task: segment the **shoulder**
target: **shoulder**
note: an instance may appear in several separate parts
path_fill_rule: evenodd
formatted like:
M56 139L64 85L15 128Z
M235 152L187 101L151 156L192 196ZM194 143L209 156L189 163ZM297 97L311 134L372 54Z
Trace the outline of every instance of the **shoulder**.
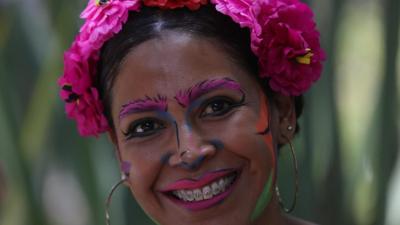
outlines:
M286 215L285 218L286 224L289 225L318 225L315 223L311 222L300 219L289 215Z

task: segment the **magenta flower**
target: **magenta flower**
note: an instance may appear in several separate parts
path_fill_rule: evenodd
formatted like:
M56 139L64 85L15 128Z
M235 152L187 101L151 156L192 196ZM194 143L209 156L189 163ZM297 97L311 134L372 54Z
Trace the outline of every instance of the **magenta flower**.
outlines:
M91 0L87 7L81 15L85 22L70 49L64 55L64 73L58 82L62 89L60 92L61 97L66 103L66 112L69 118L76 120L79 132L83 136L96 135L109 130L109 125L104 115L104 111L102 103L99 98L99 93L94 87L94 77L96 74L96 67L99 57L99 52L104 43L112 37L122 29L123 24L127 21L129 12L133 10L135 11L139 10L140 4L140 0L114 0L102 1L104 4L99 4L98 0Z
M212 0L216 5L217 10L229 16L243 27L249 28L251 32L251 45L253 52L259 59L260 73L260 77L266 77L270 79L269 83L272 90L287 95L297 96L307 91L314 82L319 79L322 69L322 62L325 58L325 54L320 47L319 36L313 17L313 13L308 6L296 0L258 0L254 1L250 0Z

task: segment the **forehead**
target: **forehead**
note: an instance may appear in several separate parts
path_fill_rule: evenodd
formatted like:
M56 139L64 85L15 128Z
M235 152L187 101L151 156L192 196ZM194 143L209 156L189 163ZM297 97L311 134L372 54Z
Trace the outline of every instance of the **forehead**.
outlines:
M237 81L241 84L242 88L251 87L254 83L249 75L243 70L234 64L228 54L210 40L190 36L190 35L172 32L168 32L161 37L144 42L133 49L127 56L121 66L113 88L113 108L118 107L133 99L141 98L146 95L151 96L155 96L160 94L168 97L172 97L179 91L189 88L199 82L206 80L218 78L227 77Z

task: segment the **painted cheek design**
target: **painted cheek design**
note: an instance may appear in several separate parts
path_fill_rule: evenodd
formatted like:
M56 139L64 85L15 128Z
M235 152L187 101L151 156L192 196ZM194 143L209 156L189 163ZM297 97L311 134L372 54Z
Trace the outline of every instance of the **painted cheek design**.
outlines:
M273 140L271 131L270 130L270 117L268 107L268 101L265 95L260 91L260 105L259 120L256 125L257 130L259 135L261 135L264 137L264 141L267 146L269 151L271 151L272 159L273 163L272 168L275 169L276 165L276 154L274 148ZM274 184L275 182L276 176L274 176Z
M251 216L251 220L253 221L259 217L272 199L273 189L272 187L273 183L273 172L272 170L262 192L258 200Z
M265 135L269 133L270 127L269 123L270 123L269 119L269 115L267 99L263 93L259 93L260 99L260 104L259 119L256 125L256 128L258 132L258 134Z
M270 117L268 109L268 102L264 94L260 92L260 106L259 119L256 125L257 133L257 134L262 135L265 137L265 142L267 145L269 149L273 149L273 145L272 136L270 130Z
M258 199L255 207L253 211L251 217L252 222L259 217L270 202L272 198L273 194L273 187L276 181L276 155L273 147L274 147L273 143L272 134L270 130L270 117L268 109L268 102L265 95L260 91L259 95L260 97L260 106L259 119L256 125L258 135L262 135L264 137L264 141L268 148L271 153L273 165L269 176Z

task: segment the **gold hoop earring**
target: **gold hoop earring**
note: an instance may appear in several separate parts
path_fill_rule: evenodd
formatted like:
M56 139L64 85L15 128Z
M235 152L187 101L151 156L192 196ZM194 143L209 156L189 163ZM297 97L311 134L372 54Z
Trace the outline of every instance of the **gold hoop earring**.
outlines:
M293 162L295 177L295 187L294 198L290 208L286 208L281 198L278 186L276 186L276 190L277 196L279 200L279 203L282 209L287 213L291 213L294 209L296 205L299 186L298 171L298 166L297 159L296 157L294 148L291 141L287 138L291 151Z
M111 203L113 194L118 187L126 181L127 181L128 177L126 174L122 174L121 179L119 182L112 187L109 193L105 203L105 214L106 224L109 225L110 225L110 219L109 210Z

